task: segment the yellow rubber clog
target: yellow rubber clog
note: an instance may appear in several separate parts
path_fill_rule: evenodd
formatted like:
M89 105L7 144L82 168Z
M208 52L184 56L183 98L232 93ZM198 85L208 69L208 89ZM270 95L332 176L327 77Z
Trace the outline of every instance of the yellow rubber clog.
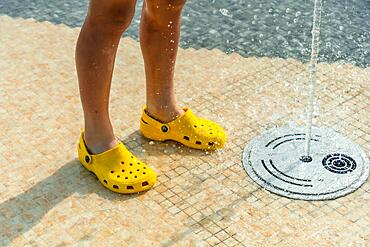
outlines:
M144 106L140 126L140 130L144 136L150 139L159 141L172 140L179 142L191 148L207 150L214 150L223 147L226 141L226 135L224 129L219 125L209 120L200 118L194 115L192 111L188 108L183 108L185 114L168 123L163 123L148 115L145 107Z
M144 163L142 162L129 151L126 148L120 140L119 144L115 147L102 153L96 154L90 154L87 149L84 139L84 129L82 129L78 145L78 156L81 163L86 169L94 173L102 184L107 188L112 191L125 194L128 194L140 192L150 189L156 182L156 175L154 171Z

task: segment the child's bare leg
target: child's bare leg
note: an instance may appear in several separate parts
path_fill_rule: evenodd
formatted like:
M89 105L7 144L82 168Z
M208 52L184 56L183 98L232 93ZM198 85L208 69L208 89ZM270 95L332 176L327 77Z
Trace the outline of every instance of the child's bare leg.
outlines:
M85 127L85 141L92 153L99 153L112 148L118 144L113 132L109 116L109 98L112 74L116 53L118 43L123 32L129 25L134 14L136 0L90 0L89 11L79 36L76 49L76 63L79 82L80 95L84 113Z
M180 19L182 10L186 0L145 0L142 11L140 31L140 42L145 64L146 77L147 105L149 114L164 122L168 122L180 115L184 113L182 109L177 106L174 89L174 70L180 33Z

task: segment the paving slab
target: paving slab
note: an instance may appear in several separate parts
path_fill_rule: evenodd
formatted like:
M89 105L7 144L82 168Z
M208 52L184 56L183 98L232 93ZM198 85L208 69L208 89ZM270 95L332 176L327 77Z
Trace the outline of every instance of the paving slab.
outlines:
M78 161L76 147L83 121L74 61L74 50L79 28L0 15L0 246L55 246L72 245L113 246L252 246L366 246L370 240L370 185L369 181L353 193L332 201L301 201L284 198L271 193L258 186L243 170L241 156L244 147L254 137L267 128L293 123L303 125L307 92L307 64L291 58L243 57L236 53L226 54L220 50L194 49L179 49L175 80L178 100L200 115L218 122L224 126L229 137L225 148L214 153L192 150L173 142L150 142L138 132L141 110L145 97L145 81L143 63L138 42L128 37L122 39L118 51L111 92L110 111L115 132L135 155L153 167L158 174L158 182L152 190L142 194L127 196L113 193L105 189ZM320 63L318 67L318 86L314 120L314 125L332 127L361 146L370 155L370 68L344 63Z

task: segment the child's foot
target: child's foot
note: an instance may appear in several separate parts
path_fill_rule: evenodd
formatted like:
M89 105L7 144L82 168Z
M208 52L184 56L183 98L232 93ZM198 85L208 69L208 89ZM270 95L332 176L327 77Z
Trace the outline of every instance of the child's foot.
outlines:
M189 147L197 149L214 150L223 147L226 141L226 134L223 128L219 125L209 120L200 118L193 114L191 110L187 108L182 108L183 114L169 121L161 121L158 116L151 117L146 108L143 109L142 117L140 123L140 129L143 135L147 138L160 141L173 140L181 143Z
M184 110L179 107L175 107L165 106L167 107L157 108L148 107L147 110L147 114L163 123L167 123L174 120L179 117L185 114Z
M96 139L98 138L92 139L91 137L91 139L86 136L86 131L83 137L86 145L87 151L91 154L97 154L102 153L117 146L119 143L119 142L116 137L106 138L100 138L100 140Z
M141 161L130 152L126 148L123 143L115 139L106 143L102 142L98 145L94 147L91 146L90 149L95 148L96 154L94 154L88 150L84 138L84 128L82 130L77 148L79 160L86 169L94 173L102 184L107 188L115 192L127 194L136 193L150 189L156 183L156 174L151 168Z

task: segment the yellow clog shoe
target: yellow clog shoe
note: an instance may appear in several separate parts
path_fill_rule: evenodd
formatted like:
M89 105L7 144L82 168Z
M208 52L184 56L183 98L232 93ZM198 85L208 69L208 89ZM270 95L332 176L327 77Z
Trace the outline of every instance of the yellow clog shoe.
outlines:
M102 184L107 188L112 191L125 194L128 194L140 192L150 189L156 182L156 175L154 171L144 163L142 162L129 151L126 148L120 140L119 144L115 147L102 153L96 154L90 154L87 150L84 138L84 129L82 129L78 145L78 158L82 165L88 170L94 173Z
M150 139L159 141L172 140L179 142L191 148L207 150L214 150L223 147L226 141L226 135L224 129L219 125L209 120L200 118L193 114L193 112L188 108L183 108L185 114L168 123L163 123L148 115L145 107L144 107L140 124L140 130L144 136Z

